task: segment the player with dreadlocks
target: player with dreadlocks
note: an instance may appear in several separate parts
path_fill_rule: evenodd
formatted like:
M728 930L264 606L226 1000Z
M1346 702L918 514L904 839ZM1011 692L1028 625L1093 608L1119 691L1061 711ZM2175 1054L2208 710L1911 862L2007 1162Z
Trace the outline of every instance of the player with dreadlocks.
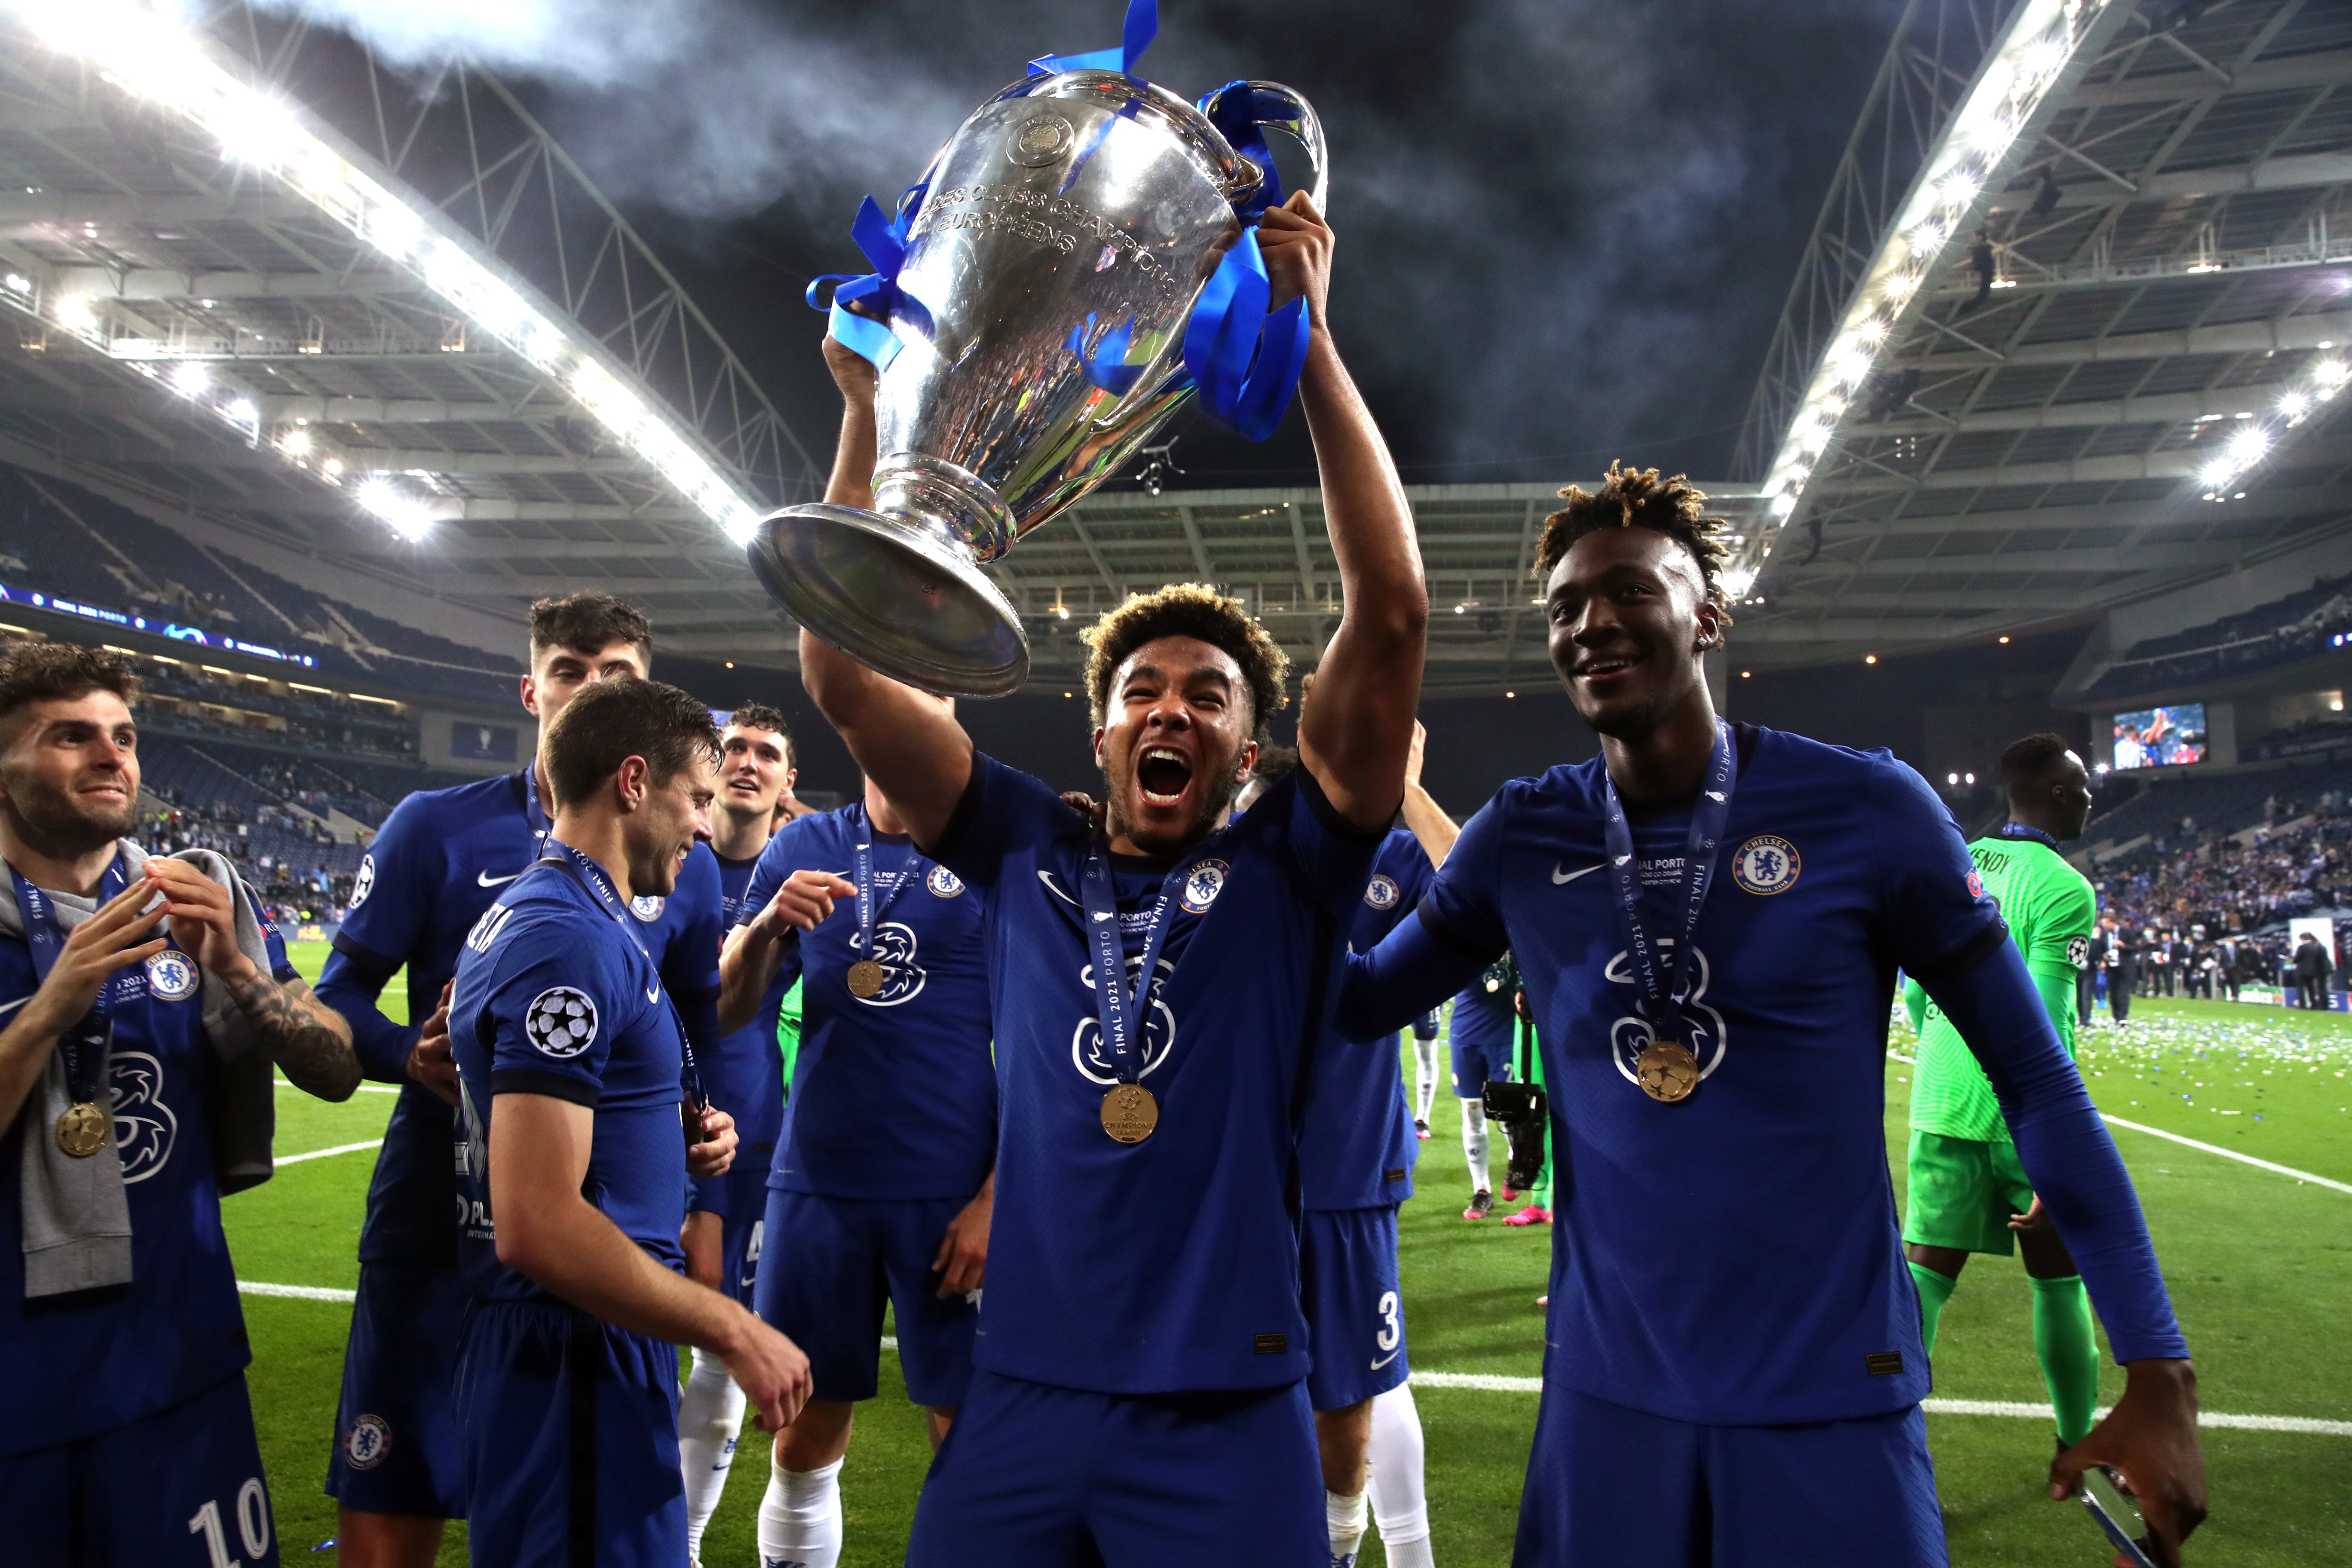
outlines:
M1553 663L1602 755L1507 784L1465 827L1421 907L1369 956L1352 960L1337 1026L1358 1038L1402 1026L1508 949L1519 963L1543 1058L1559 1166L1544 1391L1518 1527L1517 1564L1842 1563L1931 1566L1947 1561L1919 1402L1928 1387L1918 1304L1895 1223L1883 1132L1885 1043L1895 967L1917 976L1991 1080L2022 1165L2068 1242L2130 1381L2114 1413L2052 1465L2053 1495L2064 1495L2087 1465L2111 1466L2137 1491L2163 1563L2204 1513L2193 1377L2128 1178L1948 814L1918 775L1896 761L1717 718L1701 668L1730 627L1722 528L1686 480L1613 466L1597 495L1572 489L1547 524L1539 554Z

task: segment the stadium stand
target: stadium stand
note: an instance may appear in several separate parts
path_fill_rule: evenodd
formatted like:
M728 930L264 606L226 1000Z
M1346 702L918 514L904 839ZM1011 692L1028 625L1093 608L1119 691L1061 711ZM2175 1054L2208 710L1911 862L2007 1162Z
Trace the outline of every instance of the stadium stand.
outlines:
M2084 695L2090 697L2122 696L2253 673L2342 647L2352 629L2352 576L2316 581L2308 588L2242 613L2137 643L2105 670Z
M88 490L65 482L0 465L0 580L9 587L64 595L314 658L320 672L392 682L407 690L474 701L509 701L520 667L497 656L393 622L354 605L311 592L252 565L210 550Z

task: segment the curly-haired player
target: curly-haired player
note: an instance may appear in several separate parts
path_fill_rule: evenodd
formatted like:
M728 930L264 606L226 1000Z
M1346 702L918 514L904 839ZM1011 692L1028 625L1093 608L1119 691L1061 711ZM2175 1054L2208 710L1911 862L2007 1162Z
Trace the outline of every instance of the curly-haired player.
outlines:
M1326 521L1346 606L1300 725L1301 764L1229 827L1226 814L1279 699L1286 661L1234 599L1184 584L1130 598L1094 629L1087 685L1108 800L1108 834L1094 830L1041 781L980 754L952 716L803 634L803 678L820 706L929 855L984 898L1000 1109L996 1199L970 1394L927 1479L908 1556L914 1565L1253 1562L1308 1567L1328 1562L1295 1230L1294 1117L1319 1062L1323 1015L1381 840L1402 799L1428 607L1410 511L1388 454L1322 323L1331 233L1304 195L1265 214L1259 236L1275 295L1307 298L1312 336L1300 394L1320 466ZM866 506L874 453L872 368L829 342L825 353L849 402L828 500Z
M1349 1035L1400 1026L1508 949L1518 963L1538 1037L1560 1162L1543 1399L1522 1503L1517 1564L1847 1563L1926 1568L1947 1562L1919 1401L1928 1387L1919 1307L1895 1221L1883 1135L1883 1059L1895 967L1917 976L1996 1087L2021 1163L2071 1247L2130 1379L2116 1410L2050 1469L2061 1495L2091 1463L2129 1477L2165 1563L2204 1511L2192 1374L2129 1181L1948 812L1918 776L1885 752L1860 753L1717 718L1702 668L1728 628L1722 525L1685 479L1614 467L1598 493L1570 490L1539 550L1552 662L1602 755L1507 784L1465 826L1417 912L1349 972L1338 1024Z

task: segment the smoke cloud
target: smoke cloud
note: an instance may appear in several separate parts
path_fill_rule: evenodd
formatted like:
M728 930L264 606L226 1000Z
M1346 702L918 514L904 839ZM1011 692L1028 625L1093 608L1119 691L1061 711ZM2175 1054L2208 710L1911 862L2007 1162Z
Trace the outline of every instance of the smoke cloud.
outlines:
M1588 478L1613 455L1720 476L1815 212L1900 9L1899 0L1817 0L1802 8L1729 0L1469 0L1437 7L1411 0L1163 0L1161 34L1143 68L1187 97L1242 75L1289 81L1316 101L1333 149L1334 331L1414 482ZM510 80L533 83L550 127L615 200L671 215L661 237L700 254L719 319L797 426L823 430L832 416L821 384L804 418L793 405L808 366L803 320L790 322L790 368L764 373L764 322L729 320L727 268L749 248L763 252L768 298L787 261L813 271L861 266L845 230L859 196L901 189L968 113L1041 54L1105 47L1117 42L1123 0L949 5L939 0L259 0L362 37L385 59L424 68L461 48ZM1297 482L1312 466L1297 420L1261 448L1200 426L1180 451L1186 484Z

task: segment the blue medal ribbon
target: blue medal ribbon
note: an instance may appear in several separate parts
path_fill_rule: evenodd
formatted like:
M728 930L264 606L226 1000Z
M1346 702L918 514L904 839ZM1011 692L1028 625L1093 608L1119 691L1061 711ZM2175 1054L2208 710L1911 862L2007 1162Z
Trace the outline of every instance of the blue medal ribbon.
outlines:
M1727 820L1737 773L1729 726L1718 718L1715 742L1698 799L1693 810L1684 868L1684 920L1669 966L1660 965L1658 945L1646 929L1640 907L1640 876L1635 847L1622 800L1604 765L1602 775L1606 795L1605 847L1638 984L1637 1005L1654 1039L1664 1037L1689 1050L1690 1025L1681 1007L1695 962L1695 933L1712 879L1718 845Z
M547 850L535 863L559 870L585 890L598 908L619 926L629 942L651 964L650 955L632 928L616 892L602 867L577 849L550 836L543 841ZM695 1141L699 1142L699 1115L710 1107L702 1087L691 1041L674 998L665 984L662 991L681 1043L681 1089L697 1120Z
M1170 928L1168 910L1201 858L1198 854L1180 864L1166 876L1147 925L1141 971L1132 996L1126 987L1124 942L1117 910L1117 891L1107 847L1099 840L1090 844L1080 880L1093 962L1092 968L1102 1041L1120 1083L1138 1084L1143 1070L1142 1032L1148 1026L1148 1008L1159 958Z
M858 948L865 958L877 962L874 940L883 918L915 878L912 851L890 893L877 905L874 894L873 851L870 821L866 837L854 847L854 871L857 898Z
M139 977L126 967L103 983L88 1014L60 1035L56 1047L65 1068L69 1101L78 1105L97 1102L111 1047L113 1005L131 996ZM10 874L38 985L46 983L60 953L65 939L50 897L10 866ZM126 889L128 876L121 851L102 875L96 902L101 908Z
M1996 836L2003 838L2026 840L2042 844L2054 852L2063 852L2055 837L2041 829L2012 822L2002 825L1996 832Z

